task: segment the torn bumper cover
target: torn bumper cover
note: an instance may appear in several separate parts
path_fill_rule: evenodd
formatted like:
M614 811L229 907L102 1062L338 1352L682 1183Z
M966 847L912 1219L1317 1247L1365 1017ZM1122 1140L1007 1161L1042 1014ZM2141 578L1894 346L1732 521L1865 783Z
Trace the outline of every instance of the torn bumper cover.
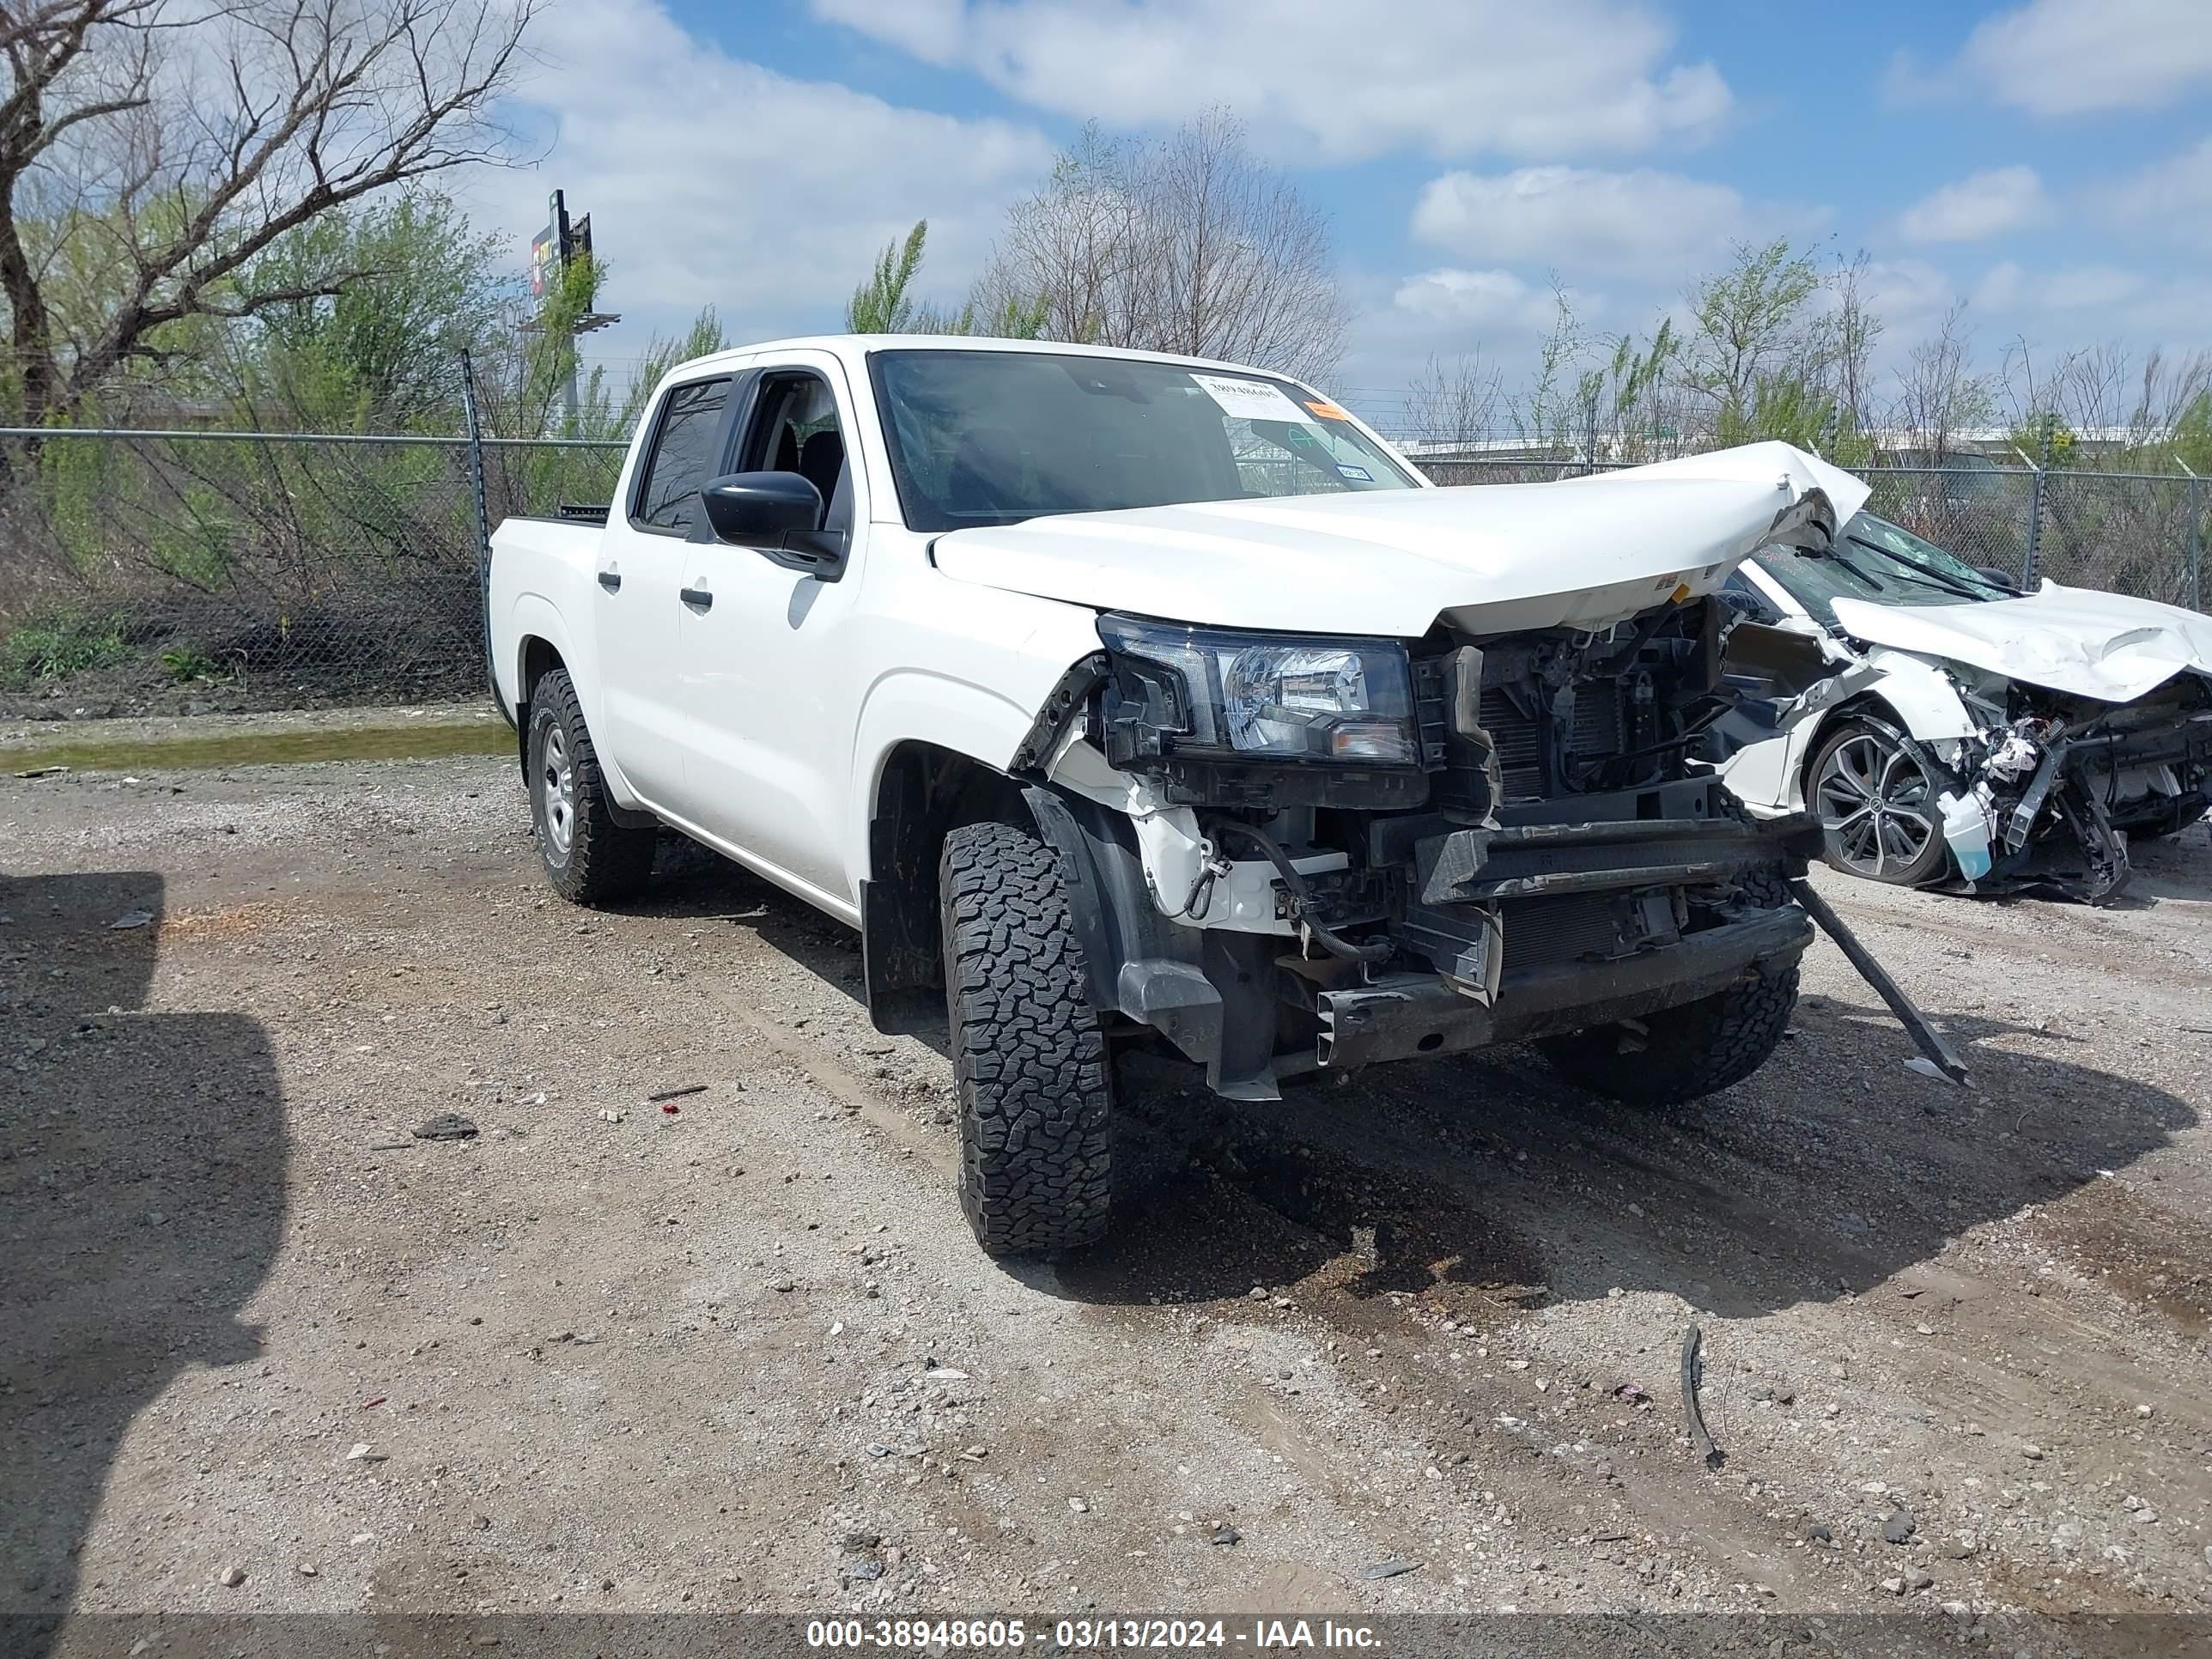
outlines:
M1284 935L1180 927L1152 904L1135 842L1121 816L1045 786L1024 790L1037 822L1064 857L1076 930L1097 1006L1158 1030L1188 1057L1207 1066L1209 1085L1231 1098L1274 1099L1282 1078L1458 1051L1636 1018L1711 995L1748 975L1777 975L1795 963L1814 935L1806 915L1782 901L1782 884L1819 848L1818 824L1807 815L1749 823L1727 815L1717 782L1685 781L1577 800L1578 810L1617 817L1469 828L1422 816L1376 822L1367 867L1400 872L1399 896L1382 920L1397 952L1385 967L1310 956Z

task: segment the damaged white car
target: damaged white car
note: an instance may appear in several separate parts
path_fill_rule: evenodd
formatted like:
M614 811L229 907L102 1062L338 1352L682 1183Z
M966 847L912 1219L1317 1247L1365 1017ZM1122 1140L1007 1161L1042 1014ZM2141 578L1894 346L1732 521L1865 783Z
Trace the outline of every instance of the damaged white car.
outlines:
M2097 903L2117 896L2129 878L2128 840L2174 835L2204 816L2212 769L2212 619L2166 605L2046 581L2031 594L1892 523L1861 511L1830 549L1765 549L1730 578L1727 597L1738 618L1728 637L1726 664L1732 684L1747 696L1716 726L1709 741L1729 785L1756 815L1813 811L1823 823L1827 861L1845 872L1888 884L1982 890L2036 885Z

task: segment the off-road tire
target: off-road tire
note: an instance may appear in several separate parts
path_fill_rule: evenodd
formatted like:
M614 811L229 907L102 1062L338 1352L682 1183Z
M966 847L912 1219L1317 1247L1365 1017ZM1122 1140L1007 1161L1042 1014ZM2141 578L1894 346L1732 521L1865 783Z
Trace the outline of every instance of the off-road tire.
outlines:
M1753 972L1720 993L1643 1018L1643 1034L1616 1023L1538 1041L1536 1048L1564 1078L1589 1091L1626 1103L1661 1107L1681 1104L1718 1091L1749 1077L1771 1056L1790 1022L1798 994L1799 970L1796 962L1773 972ZM1782 877L1753 874L1743 884L1760 908L1777 908L1791 902Z
M547 878L557 894L579 905L598 908L633 898L644 888L652 872L658 836L656 829L629 827L616 823L611 796L572 682L564 670L552 669L537 681L529 702L525 773L532 811L533 838ZM557 750L571 781L564 799L555 782L548 750ZM565 842L557 825L563 818L568 825Z
M1084 960L1073 934L1059 856L1030 829L994 821L962 826L946 836L939 860L939 889L948 1015L960 1113L962 1206L981 1248L992 1255L1048 1254L1094 1243L1107 1231L1111 1198L1113 1104L1109 1055L1100 1018L1089 1002Z

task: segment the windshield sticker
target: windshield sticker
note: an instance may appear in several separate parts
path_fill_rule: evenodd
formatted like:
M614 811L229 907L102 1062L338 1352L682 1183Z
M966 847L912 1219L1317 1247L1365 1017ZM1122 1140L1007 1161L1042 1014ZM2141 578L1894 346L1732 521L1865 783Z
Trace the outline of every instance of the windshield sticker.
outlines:
M1374 483L1373 476L1369 471L1360 466L1345 464L1337 464L1336 470L1341 477L1348 480L1363 483Z
M1278 387L1265 382L1194 372L1191 379L1227 416L1243 419L1306 422L1309 417Z
M1305 402L1305 408L1316 416L1322 419L1343 422L1349 422L1351 417L1346 411L1332 402L1310 399Z

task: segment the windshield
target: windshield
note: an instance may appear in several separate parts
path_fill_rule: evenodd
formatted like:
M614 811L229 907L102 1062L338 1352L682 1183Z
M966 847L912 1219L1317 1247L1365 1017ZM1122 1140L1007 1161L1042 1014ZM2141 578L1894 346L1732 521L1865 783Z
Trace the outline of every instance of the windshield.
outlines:
M1755 556L1759 565L1820 620L1834 625L1833 599L1846 597L1887 605L1924 606L1990 601L2017 597L2016 592L1985 576L1949 552L1883 519L1863 512L1848 521L1833 550L1816 555L1771 546Z
M1415 479L1357 429L1342 410L1283 380L1147 362L1036 352L912 349L873 353L870 363L904 516L910 527L927 532L1014 522L1034 516L1212 501L1417 487Z

